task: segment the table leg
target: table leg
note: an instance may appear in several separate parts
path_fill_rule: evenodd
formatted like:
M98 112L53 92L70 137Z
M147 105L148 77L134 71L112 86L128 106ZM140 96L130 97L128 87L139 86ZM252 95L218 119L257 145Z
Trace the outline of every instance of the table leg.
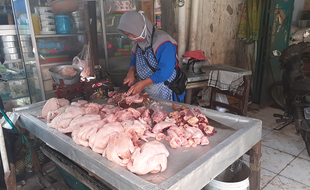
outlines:
M250 190L260 190L260 180L261 162L261 141L260 141L250 149L250 179Z
M191 104L192 93L192 89L187 89L186 91L185 100L186 105L187 104Z

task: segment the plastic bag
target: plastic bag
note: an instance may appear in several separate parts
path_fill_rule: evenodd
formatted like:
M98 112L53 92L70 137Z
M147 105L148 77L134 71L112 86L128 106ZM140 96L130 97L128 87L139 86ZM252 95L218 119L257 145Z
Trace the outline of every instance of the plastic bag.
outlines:
M228 100L226 96L227 95L221 94L216 93L216 101L226 104L229 104ZM221 112L226 112L227 110L228 109L224 108L216 106L216 109Z
M83 67L83 72L82 70L81 75L84 79L85 78L89 76L90 76L90 49L89 44L85 44L82 50L78 55L73 58L72 65L80 66Z

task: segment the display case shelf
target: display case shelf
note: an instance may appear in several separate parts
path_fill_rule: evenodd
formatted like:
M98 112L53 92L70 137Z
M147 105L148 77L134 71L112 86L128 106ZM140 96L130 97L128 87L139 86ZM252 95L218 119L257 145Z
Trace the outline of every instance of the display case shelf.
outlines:
M40 66L43 67L48 67L62 65L71 65L72 63L72 61L65 61L67 62L62 62L48 63L41 63Z
M78 36L82 36L86 34L83 33L77 33L73 34L55 34L43 35L39 34L41 35L35 35L36 38L46 38L59 37L63 37Z

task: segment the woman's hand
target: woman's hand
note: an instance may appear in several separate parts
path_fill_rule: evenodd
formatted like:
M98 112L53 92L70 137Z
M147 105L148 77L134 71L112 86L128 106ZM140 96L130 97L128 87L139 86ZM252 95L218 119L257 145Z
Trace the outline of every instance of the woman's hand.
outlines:
M131 88L127 91L127 95L131 95L140 94L141 92L144 88L145 87L151 84L155 84L154 83L150 78L146 78L148 79L139 82L130 87Z
M128 84L128 86L131 86L134 82L135 78L134 76L136 68L136 67L133 66L131 67L130 68L125 79L124 80L123 84Z

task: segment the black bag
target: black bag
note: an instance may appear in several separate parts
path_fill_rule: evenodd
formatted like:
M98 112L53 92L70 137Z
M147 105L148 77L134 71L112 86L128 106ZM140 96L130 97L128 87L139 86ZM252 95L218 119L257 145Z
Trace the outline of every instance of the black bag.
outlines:
M178 67L177 71L177 75L174 80L169 83L170 82L166 81L163 83L168 86L176 95L182 95L184 92L186 88L187 82L187 77L185 73Z

